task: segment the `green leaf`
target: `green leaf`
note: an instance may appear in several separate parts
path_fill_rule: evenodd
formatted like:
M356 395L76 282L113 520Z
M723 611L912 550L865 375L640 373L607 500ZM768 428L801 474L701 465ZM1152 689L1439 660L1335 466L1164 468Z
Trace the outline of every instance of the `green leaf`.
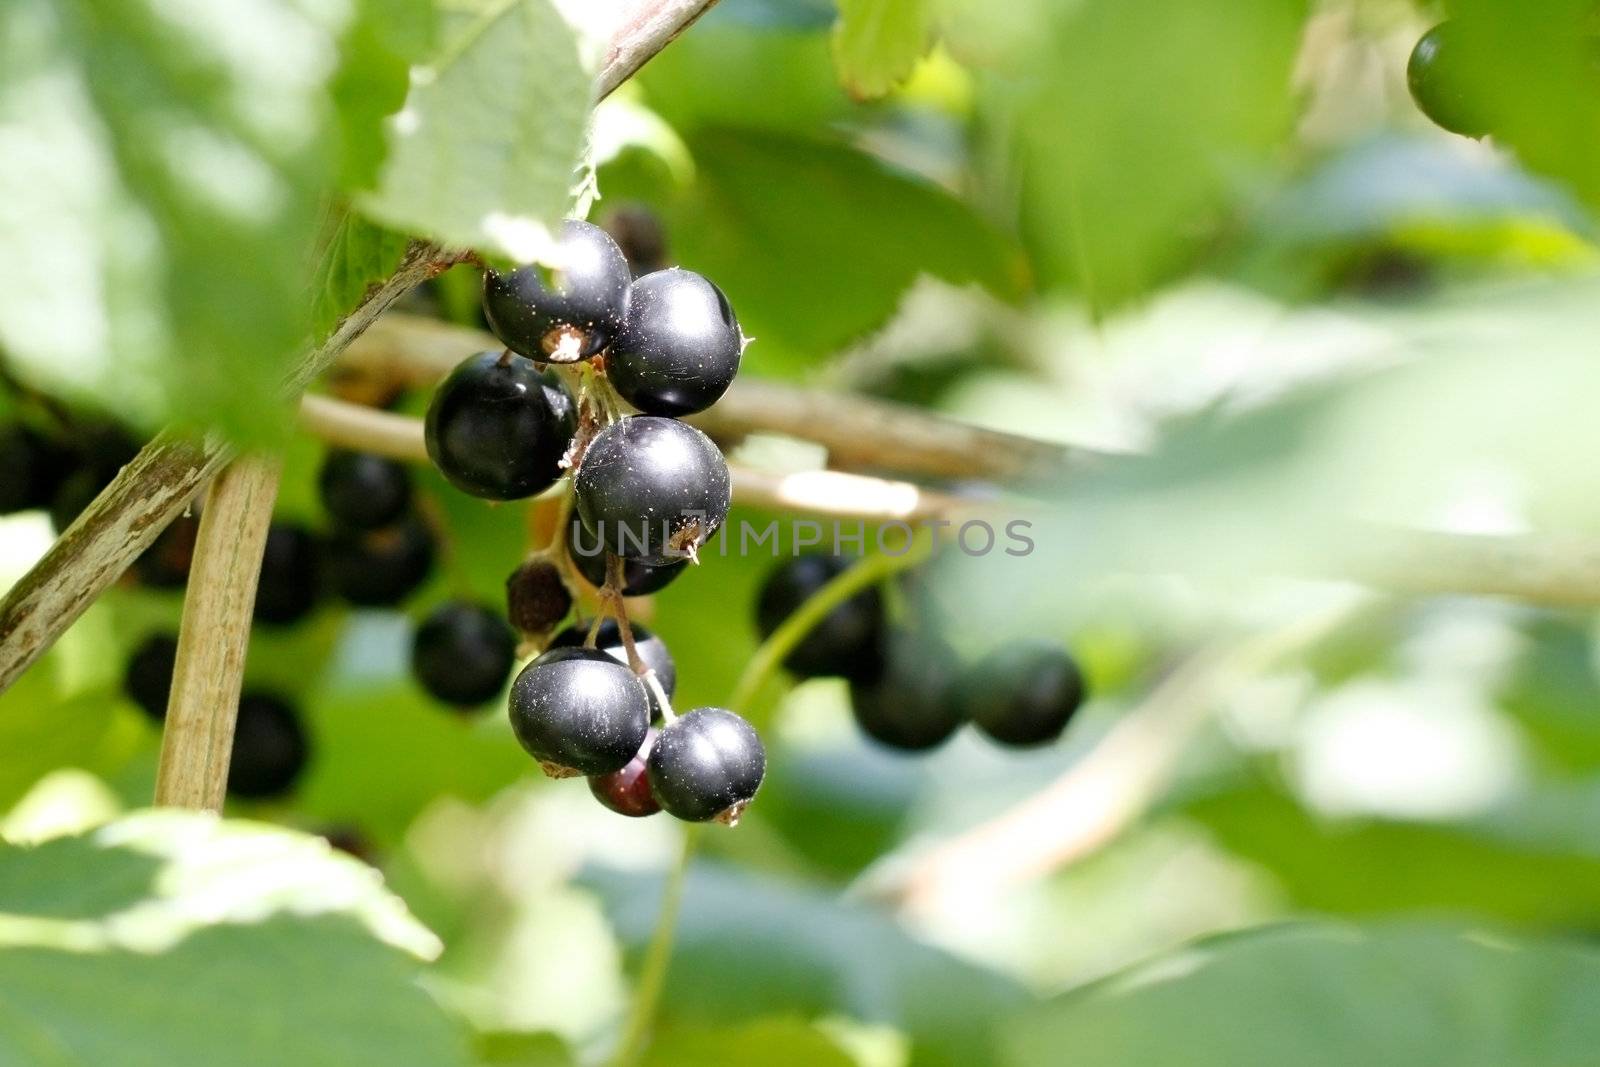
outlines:
M410 96L390 124L390 153L375 191L360 202L374 218L397 229L524 262L546 253L550 227L568 208L592 96L591 80L580 59L575 34L548 0L477 0L451 9L441 32L442 47L429 63L413 70Z
M474 1041L476 1060L483 1067L571 1067L574 1061L564 1042L556 1035L549 1033L530 1033L495 1031L476 1035Z
M375 871L330 849L323 840L283 830L173 810L137 813L87 834L0 854L0 1062L117 1063L137 1067L190 1063L342 1065L465 1065L465 1037L416 982L421 969L414 953L436 953L438 944L383 887Z
M1223 1067L1346 1067L1354 1062L1379 1067L1557 1067L1589 1061L1600 1038L1600 953L1558 941L1516 943L1433 927L1284 927L1205 942L1055 1001L1005 1028L1003 1063L1017 1067L1069 1061L1082 1067Z
M690 141L700 177L688 199L671 214L671 232L682 263L717 280L733 304L746 334L758 340L746 353L748 367L758 373L793 372L816 365L844 345L883 325L917 276L927 274L957 284L977 283L1005 297L1015 296L1024 288L1024 265L1013 243L965 204L930 183L893 171L870 156L844 145L742 131L706 131ZM781 198L769 195L773 187L787 190Z
M1130 4L1114 0L1091 0L1070 7L1053 47L1039 51L1036 86L1015 102L1016 137L1021 161L1023 215L1040 270L1048 282L1072 282L1099 309L1141 294L1174 270L1214 227L1228 193L1257 168L1294 113L1290 74L1300 43L1305 0L1245 0L1224 6L1169 0Z
M834 28L832 40L834 56L843 83L858 100L882 96L910 74L917 61L928 51L933 39L933 14L929 0L838 0L839 18Z
M348 192L372 187L387 149L382 122L402 106L408 91L410 66L428 57L434 41L436 15L431 0L359 0L355 22L344 38L339 68L332 82L331 91L338 116L343 149L339 187Z
M765 1067L853 1067L855 1061L819 1030L799 1020L777 1018L758 1020L739 1027L687 1027L670 1029L654 1038L643 1061L645 1067L702 1067L709 1064L761 1064Z
M222 5L158 3L154 0L15 0L0 10L0 239L0 340L29 377L53 389L95 397L130 420L148 425L165 418L225 429L242 438L275 437L287 420L270 398L309 328L304 286L337 150L336 122L327 97L348 12L340 5L258 0Z
M386 279L399 265L409 241L405 236L373 224L352 212L345 215L338 224L322 258L313 294L313 317L318 334L329 332L347 314L358 305L368 289Z

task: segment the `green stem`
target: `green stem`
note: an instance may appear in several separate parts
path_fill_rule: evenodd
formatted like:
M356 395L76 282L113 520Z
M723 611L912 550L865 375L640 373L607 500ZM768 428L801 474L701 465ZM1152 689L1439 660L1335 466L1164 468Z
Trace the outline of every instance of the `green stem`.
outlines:
M642 965L635 996L617 1052L609 1061L610 1067L630 1067L637 1062L646 1047L671 958L688 869L701 828L700 824L688 824L685 829L679 855L665 882L660 909Z
M904 553L896 556L881 552L863 558L835 577L810 597L771 634L750 659L729 700L728 708L744 713L771 676L778 670L783 661L828 614L862 590L923 561L933 552L933 537L919 534Z

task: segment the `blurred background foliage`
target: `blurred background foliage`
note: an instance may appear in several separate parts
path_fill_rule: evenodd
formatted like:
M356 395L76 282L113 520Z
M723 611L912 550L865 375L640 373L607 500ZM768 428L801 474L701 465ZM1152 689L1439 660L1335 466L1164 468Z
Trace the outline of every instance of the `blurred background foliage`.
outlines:
M1345 1064L1576 1064L1595 1060L1600 874L1600 638L1594 616L1458 596L1419 601L1280 573L1333 570L1361 521L1460 533L1600 537L1594 478L1600 110L1590 3L1372 0L839 0L724 0L585 121L588 79L615 4L249 0L233 4L11 0L0 14L0 344L17 380L145 432L173 421L287 449L281 514L319 522L312 484L321 453L268 401L302 340L326 330L419 234L506 258L539 254L546 223L576 201L599 220L641 205L661 218L674 260L716 279L754 338L744 373L905 401L981 425L1146 456L1043 487L1031 557L942 555L922 577L964 659L1024 632L1070 641L1097 694L1061 746L1018 756L964 734L926 760L874 750L851 729L842 682L769 687L753 712L773 755L766 789L736 833L710 833L694 866L649 1064ZM464 498L422 474L450 536L451 563L402 614L324 609L309 626L254 636L248 677L301 703L315 747L310 773L289 801L239 806L225 825L146 812L159 735L119 692L123 660L145 634L176 624L178 597L127 585L111 590L0 703L0 1021L0 1062L554 1065L595 1062L611 1048L681 831L665 820L626 821L534 773L499 713L462 720L432 707L404 670L412 622L452 592L496 602L526 535L519 511ZM1154 782L1129 816L1068 809L1058 822L1105 820L1105 837L1059 858L1045 832L1023 878L979 865L907 886L920 858L1072 773L1131 721L1146 726ZM756 644L750 606L771 557L726 554L655 597L645 617L676 654L682 703L723 702ZM1470 16L1494 58L1479 73L1501 112L1497 136L1477 143L1432 127L1406 94L1405 59L1422 32L1447 14ZM459 267L412 297L408 310L477 325L476 273ZM0 518L0 588L15 580L51 542L47 517ZM739 458L781 470L817 463L813 450L759 440ZM358 835L378 874L316 840Z

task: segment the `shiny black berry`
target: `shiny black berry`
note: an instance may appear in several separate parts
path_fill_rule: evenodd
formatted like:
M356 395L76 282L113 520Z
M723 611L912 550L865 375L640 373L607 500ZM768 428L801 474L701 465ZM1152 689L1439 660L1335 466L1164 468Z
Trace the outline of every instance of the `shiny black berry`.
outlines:
M1408 87L1417 106L1430 120L1445 130L1473 138L1483 137L1490 132L1490 121L1482 87L1486 76L1493 73L1494 57L1477 54L1481 51L1476 41L1469 40L1460 24L1448 21L1431 28L1416 44L1407 65Z
M840 676L868 681L881 673L883 662L885 615L882 597L877 587L867 587L834 608L817 623L784 660L784 667L800 677ZM758 594L756 616L757 628L763 638L769 637L784 621L821 588L856 562L850 557L820 554L799 556L782 563L770 573Z
M648 732L650 709L645 687L630 669L602 650L564 647L548 650L523 669L513 683L509 705L511 724L520 743L551 777L606 774L622 768L636 755Z
M508 680L515 660L516 640L510 628L498 614L482 606L462 601L449 601L432 611L417 629L412 647L411 668L414 677L431 696L443 703L462 708L476 707L498 696Z
M968 718L985 734L1004 745L1027 746L1047 743L1057 739L1086 697L1085 683L1077 663L1062 648L1048 643L1029 641L1003 646L972 667L961 683L964 710Z
M633 282L622 327L606 356L606 375L619 394L636 408L651 415L680 416L706 409L725 393L737 373L744 344L739 325L722 291L702 276L678 267L647 275Z
M123 692L151 718L157 721L164 721L170 694L178 643L176 635L158 632L146 638L134 651L130 657L123 676Z
M276 696L262 693L246 693L240 698L228 779L228 792L235 796L253 799L275 797L287 792L303 771L309 755L308 742L297 713L291 705Z
M765 769L765 752L759 737L749 723L729 710L705 706L691 711L663 727L648 758L647 767L652 793L663 810L680 819L699 822L714 819L731 825L736 822L761 785Z
M613 239L625 258L632 274L636 277L656 271L667 265L668 251L666 231L659 217L647 205L636 204L622 204L608 212L602 225Z
M574 600L558 568L546 558L534 558L526 561L508 576L506 583L507 616L512 626L519 632L534 636L546 634L570 612Z
M645 666L655 673L657 680L669 699L676 694L676 669L674 660L664 641L640 623L632 623L630 627L636 652ZM595 647L609 654L620 663L629 666L627 654L618 624L612 618L603 620L597 633ZM561 631L551 639L549 648L566 648L579 647L585 644L590 623L582 621ZM651 694L652 720L659 718L662 712L656 705L655 696Z
M484 279L483 308L491 328L506 347L534 359L570 361L594 355L610 343L623 315L631 273L622 252L602 229L586 222L569 220L562 227L557 253L560 263L552 271L533 264L508 272L486 271Z
M425 439L428 454L445 478L460 491L485 499L506 500L532 496L554 484L563 473L560 464L576 430L575 407L556 375L519 356L485 351L462 362L436 389L426 416Z
M405 515L411 503L411 486L410 473L404 464L386 457L353 451L335 450L327 455L319 473L318 487L321 504L337 525L348 529L369 530L391 525Z
M587 450L575 480L575 506L589 536L620 556L657 566L678 562L695 553L724 521L732 495L728 467L716 445L700 431L673 419L651 416L632 416L613 423L597 434Z
M569 557L586 582L597 589L604 585L606 579L607 553L596 536L586 533L580 521L575 520L571 526L567 543ZM622 595L628 597L647 595L661 590L681 575L689 564L687 559L658 566L654 566L625 558L622 562Z
M267 625L287 625L300 621L311 613L319 601L321 592L321 547L317 537L304 527L291 523L275 522L270 525L265 543L254 608L254 620Z
M399 604L423 584L433 567L436 554L436 541L431 531L421 519L413 514L392 527L366 532L341 531L328 541L326 559L329 578L338 594L351 604L363 607L379 607Z
M593 776L588 779L591 792L600 803L614 812L631 817L645 817L661 811L651 791L647 773L647 760L659 733L651 728L637 754L621 769L604 775Z
M934 637L897 634L889 639L882 676L871 682L853 682L850 689L853 714L858 725L867 736L888 747L909 751L925 751L944 743L959 727L965 719L956 685L956 655L947 643Z
M167 589L181 588L186 585L193 557L199 524L197 513L181 514L171 522L133 563L132 572L141 584L150 588Z

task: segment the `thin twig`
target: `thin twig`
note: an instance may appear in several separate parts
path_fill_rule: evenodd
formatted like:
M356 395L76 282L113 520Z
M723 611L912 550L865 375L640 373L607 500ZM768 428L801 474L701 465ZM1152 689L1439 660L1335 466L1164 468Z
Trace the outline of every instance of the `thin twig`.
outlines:
M261 559L277 491L280 467L276 460L245 458L232 463L215 479L202 512L185 600L155 790L155 804L220 811L226 790L233 735Z

